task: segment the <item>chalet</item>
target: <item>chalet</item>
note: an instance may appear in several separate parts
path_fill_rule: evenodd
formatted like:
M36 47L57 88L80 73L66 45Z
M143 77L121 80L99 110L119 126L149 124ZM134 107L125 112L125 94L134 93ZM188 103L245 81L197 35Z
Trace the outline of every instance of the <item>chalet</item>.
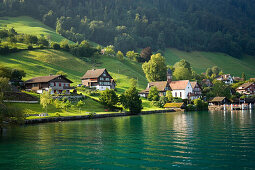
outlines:
M169 83L166 81L160 81L156 82L152 82L148 83L148 84L147 88L139 93L140 96L143 97L147 97L149 93L151 87L156 87L159 92L159 96L164 96L166 95L166 91L171 90Z
M33 91L41 94L43 91L47 91L51 90L51 93L54 94L54 93L61 94L64 92L67 94L70 94L70 90L71 90L74 88L69 86L71 85L69 84L73 83L73 82L62 75L52 75L48 76L36 77L26 81L25 84L25 86L26 90Z
M219 105L228 104L231 102L225 97L214 97L213 99L209 101L209 105Z
M247 82L249 83L245 83L240 86L236 89L236 93L237 92L241 94L248 95L254 95L255 93L255 83L253 82Z
M233 84L234 81L231 75L229 74L223 74L225 75L221 75L216 78L219 82L220 81L225 82L223 83L230 85L228 84Z
M172 90L172 96L175 97L179 97L183 99L188 99L190 93L192 93L192 88L189 80L172 81L172 71L169 69L168 68L167 75L167 81L150 82L145 90L139 93L139 95L143 97L147 97L149 93L151 87L153 86L157 87L158 91L159 91L159 95L166 95L166 91L170 90L171 92Z
M210 79L203 79L202 82L203 88L204 86L208 87L212 87L213 85L213 84Z
M195 82L190 82L192 89L192 93L190 93L189 98L192 100L197 99L202 97L202 90L200 86L197 81L193 81Z
M103 69L95 69L89 70L85 73L83 77L81 77L82 83L84 86L92 88L96 88L98 90L102 91L108 89L115 89L116 84L114 80L110 75L106 69L105 68Z

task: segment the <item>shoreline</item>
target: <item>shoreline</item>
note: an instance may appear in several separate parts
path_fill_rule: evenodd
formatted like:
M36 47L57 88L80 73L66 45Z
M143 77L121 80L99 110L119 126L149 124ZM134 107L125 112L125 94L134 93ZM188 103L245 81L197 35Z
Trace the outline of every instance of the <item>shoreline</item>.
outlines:
M31 124L49 123L51 122L68 121L82 120L93 119L103 118L114 117L121 117L128 116L143 115L159 113L176 112L176 111L172 109L168 109L166 110L162 110L144 111L140 112L142 113L136 114L130 114L129 112L119 113L115 113L97 114L92 115L74 116L56 117L43 118L35 119L25 120L24 124L28 125Z

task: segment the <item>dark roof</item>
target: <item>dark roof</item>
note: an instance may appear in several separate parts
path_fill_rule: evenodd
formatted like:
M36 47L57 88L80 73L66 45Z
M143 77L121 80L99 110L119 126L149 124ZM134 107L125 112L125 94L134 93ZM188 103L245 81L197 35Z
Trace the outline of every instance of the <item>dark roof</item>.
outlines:
M93 78L97 78L102 75L104 71L108 72L107 71L104 67L103 69L96 69L88 70L81 79Z
M209 102L221 102L225 99L227 98L223 97L215 97Z
M28 84L29 83L40 83L49 82L54 79L58 77L61 77L65 79L71 83L74 83L72 81L61 75L52 75L48 76L45 76L37 77L30 79L24 82Z

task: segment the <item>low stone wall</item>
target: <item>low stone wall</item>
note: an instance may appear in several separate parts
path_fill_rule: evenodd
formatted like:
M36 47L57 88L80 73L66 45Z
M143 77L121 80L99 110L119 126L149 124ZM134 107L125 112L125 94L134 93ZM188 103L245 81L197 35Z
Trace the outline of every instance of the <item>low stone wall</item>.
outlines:
M25 124L29 124L46 123L51 122L68 121L78 120L91 119L101 118L114 117L126 116L130 116L134 115L127 112L123 112L125 113L117 113L99 114L95 114L80 116L74 116L58 117L40 118L37 119L25 120ZM176 112L173 110L155 110L153 111L143 111L139 114L137 115L141 115L152 114L159 113Z

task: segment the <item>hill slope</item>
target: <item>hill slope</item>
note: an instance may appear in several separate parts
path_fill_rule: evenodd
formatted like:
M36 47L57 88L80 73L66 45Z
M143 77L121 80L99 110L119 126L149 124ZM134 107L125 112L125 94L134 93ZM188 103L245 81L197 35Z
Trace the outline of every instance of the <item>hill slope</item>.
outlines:
M140 88L144 88L146 85L146 79L143 72L140 64L129 60L125 60L121 61L111 57L102 56L102 57L97 59L96 63L92 63L86 62L66 52L49 49L41 49L43 50L24 51L8 55L0 56L0 64L10 67L23 69L27 74L24 80L37 76L43 76L55 73L61 70L68 74L68 76L76 85L81 83L80 77L89 69L93 68L93 65L96 64L98 68L107 68L107 69L113 77L113 78L117 80L119 89L123 90L130 86L129 78L138 78Z
M224 73L230 73L234 75L235 76L241 76L242 72L244 72L245 73L247 77L254 77L255 75L255 58L251 56L245 56L241 59L239 59L235 58L223 53L202 52L198 51L190 52L186 52L174 49L167 49L164 53L164 55L168 64L173 65L173 64L181 59L184 59L191 63L192 68L198 73L205 72L207 68L211 68L213 66L217 66L222 69Z
M0 17L0 27L3 29L9 29L13 27L18 33L30 34L35 35L42 35L48 37L51 41L60 42L63 40L67 40L67 39L56 33L56 31L37 20L27 16L22 16L18 17ZM70 41L68 42L72 43L74 42Z

